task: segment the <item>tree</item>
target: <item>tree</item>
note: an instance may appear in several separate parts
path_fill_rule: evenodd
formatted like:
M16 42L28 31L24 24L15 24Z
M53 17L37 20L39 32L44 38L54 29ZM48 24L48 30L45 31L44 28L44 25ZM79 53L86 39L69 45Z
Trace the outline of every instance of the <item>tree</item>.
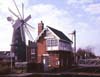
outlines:
M96 58L95 54L93 52L93 48L89 46L84 49L80 48L78 49L76 55L77 53L78 59L87 59Z

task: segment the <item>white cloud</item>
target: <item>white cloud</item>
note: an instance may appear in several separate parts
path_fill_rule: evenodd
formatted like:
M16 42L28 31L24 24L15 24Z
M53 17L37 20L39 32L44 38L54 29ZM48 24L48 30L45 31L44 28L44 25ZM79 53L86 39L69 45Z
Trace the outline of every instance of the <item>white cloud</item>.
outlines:
M94 1L92 0L67 0L67 4L81 4L88 3L92 3Z
M76 19L72 16L70 16L69 12L67 10L56 8L58 7L51 4L44 4L40 3L42 4L29 5L29 4L28 0L22 0L23 3L24 1L25 7L25 17L29 15L30 14L32 15L32 19L31 19L27 22L34 27L36 27L34 28L36 29L31 32L34 37L33 38L35 39L37 32L36 34L37 30L37 22L38 24L41 20L43 21L45 26L47 25L59 30L60 30L66 34L67 34L74 30L75 28L77 31L77 45L78 47L83 46L90 45L90 44L94 46L96 44L96 40L94 39L98 38L99 33L100 33L99 31L91 30L90 24L87 22L82 22L82 20L78 20L80 21L78 22L73 21ZM12 0L11 1L11 3L8 4L8 1L6 2L3 0L1 0L0 3L0 10L1 8L0 13L0 36L1 34L0 42L3 44L0 46L0 50L5 50L10 49L10 46L12 38L12 29L13 29L11 25L6 19L7 16L11 16L14 17L8 10L8 5L12 10L13 8L13 10L16 14L17 12L13 3ZM76 3L78 2L82 4L82 3L86 3L90 1L91 0L67 0L71 2L69 3ZM85 11L89 12L93 12L95 10L100 11L98 9L90 10L88 9L92 9L92 6L88 5L87 9L85 6ZM18 0L18 3L17 0L16 1L21 11L21 4L20 2L22 1ZM96 23L98 22L99 23L100 18L98 18L96 22ZM97 6L93 6L93 8L96 7L100 6L99 5ZM6 14L4 15L2 17L2 14ZM79 16L81 16L80 14ZM3 32L3 36L2 34ZM93 36L94 34L94 38ZM9 1L10 2L10 0Z
M0 0L0 43L1 43L0 47L0 51L4 50L7 51L5 50L10 50L10 48L12 37L13 30L11 29L13 29L11 24L9 24L11 23L7 21L6 17L11 16L11 14L8 10L8 7L12 8L11 9L15 9L15 8L14 4L12 0L6 1L8 0ZM22 3L20 2L23 1L25 5L27 4L28 6L28 0L20 0L22 1L18 0L16 1L18 2L16 2L18 6ZM19 9L21 7L20 5ZM12 10L14 11L16 10ZM17 12L15 12L15 13L16 13Z
M45 26L48 25L62 31L66 32L66 29L69 31L69 29L71 29L68 25L70 24L72 20L71 21L70 17L66 11L61 9L58 9L56 6L48 4L36 4L38 5L29 6L26 8L25 9L25 16L29 15L30 14L32 15L32 19L30 21L29 19L29 24L30 24L35 27L36 30L33 32L31 32L33 36L36 36L37 28L37 23L38 23L42 20L44 22ZM6 17L10 14L13 18L14 16L9 13L8 8L9 7L4 7L6 8L6 11L2 9L4 15L5 12L5 16L2 17L0 21L1 22L0 25L2 25L2 27L0 31L0 33L4 32L6 35L2 35L1 33L1 36L3 38L0 38L1 41L2 39L1 43L3 43L1 47L0 45L0 49L5 50L10 49L10 46L12 38L12 29L13 29L11 25L6 19ZM6 6L10 6L11 9L16 13L17 13L14 7L16 6L13 5L13 8L12 8L11 8L12 4L11 6L9 5ZM1 8L3 8L2 6ZM66 24L66 27L65 26Z
M18 13L13 1L14 0L5 1L7 0L0 0L0 13L4 14L8 14L6 13L10 14L9 13L8 8L12 9L15 13ZM29 4L28 0L15 0L16 3L18 8L21 10L22 8L22 4L23 2L26 8Z
M12 32L12 28L11 24L7 23L6 17L4 18L1 17L0 20L0 42L1 46L0 44L0 50L10 50L11 41L12 37L11 38Z
M28 9L27 13L26 11L27 14L30 13L32 14L31 24L35 24L36 27L38 25L36 24L42 20L44 23L44 24L55 28L59 30L66 31L64 32L68 31L67 32L72 28L70 27L69 26L72 21L72 20L69 15L67 11L60 9L59 10L56 6L48 4L37 4L39 5L34 5Z
M91 14L100 14L100 3L96 4L91 4L85 7L84 9L85 11L90 13Z
M99 28L100 24L100 16L98 16L95 21L96 24Z
M33 25L35 25L34 28L35 26L37 30L37 23L41 21L42 19L45 25L48 25L56 29L60 30L70 37L71 40L71 37L67 34L69 33L75 29L77 30L77 47L91 46L89 45L94 46L95 46L96 42L96 40L93 40L97 38L98 34L98 31L92 30L87 22L83 22L79 21L77 24L77 22L73 22L75 21L71 18L73 17L69 15L67 11L60 9L59 10L56 6L50 5L39 4L37 5L33 5L33 6L29 8L28 13L31 13L32 14L32 18L30 23ZM41 9L39 8L40 6L41 8ZM92 36L94 35L95 37ZM96 33L97 35L95 35ZM90 39L91 37L91 41Z
M84 30L89 30L90 27L88 23L84 22L80 22L82 21L75 23L76 25L76 29L82 32L84 32Z
M9 4L8 1L4 0L0 0L0 11L5 12L7 12L7 9L10 4L11 6L10 2L11 4L11 0L9 0Z

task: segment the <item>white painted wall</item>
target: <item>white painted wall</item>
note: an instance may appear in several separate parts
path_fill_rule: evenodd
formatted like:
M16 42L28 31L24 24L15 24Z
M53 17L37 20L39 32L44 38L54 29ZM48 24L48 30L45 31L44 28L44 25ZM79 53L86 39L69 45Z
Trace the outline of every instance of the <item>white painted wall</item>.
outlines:
M59 41L61 40L59 39L55 36L48 30L46 31L46 35L45 39L48 40L53 39L57 40L57 46L52 46L54 45L49 46L51 45L48 46L48 42L46 42L47 48L46 47L47 51L50 51L60 50L65 51L72 51L72 49L71 44L63 41Z

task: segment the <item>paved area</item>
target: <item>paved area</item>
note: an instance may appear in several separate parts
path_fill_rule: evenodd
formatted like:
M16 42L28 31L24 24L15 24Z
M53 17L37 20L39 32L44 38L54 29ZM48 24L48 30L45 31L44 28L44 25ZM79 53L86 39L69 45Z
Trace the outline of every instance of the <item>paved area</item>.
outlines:
M0 75L0 77L22 77L31 76L33 74L31 73L23 73L21 74L12 74L4 75Z
M68 76L66 75L71 76L83 76L88 77L86 76L92 77L90 76L95 77L100 77L100 74L92 73L82 73L68 72L64 73L66 72L62 73L28 73L18 74L14 74L4 75L0 75L0 77L25 77L36 76L40 75L41 76L56 76L56 77L64 75L64 76Z

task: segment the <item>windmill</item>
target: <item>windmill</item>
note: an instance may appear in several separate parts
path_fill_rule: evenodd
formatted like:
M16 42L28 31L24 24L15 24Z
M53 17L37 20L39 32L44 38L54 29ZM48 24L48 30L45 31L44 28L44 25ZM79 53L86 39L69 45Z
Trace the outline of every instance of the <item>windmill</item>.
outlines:
M7 20L12 22L13 30L12 43L11 48L11 52L12 52L16 55L14 56L16 61L21 62L27 61L26 60L26 55L27 57L26 52L26 42L25 33L27 33L27 34L31 39L32 40L33 40L32 36L28 28L29 27L34 28L32 26L27 23L27 20L28 22L31 18L31 15L30 15L25 18L24 17L24 5L22 2L22 12L20 12L15 1L16 0L13 0L13 2L15 6L18 13L18 15L15 13L9 8L8 9L16 18L17 16L17 20L14 21L11 17L7 17Z

